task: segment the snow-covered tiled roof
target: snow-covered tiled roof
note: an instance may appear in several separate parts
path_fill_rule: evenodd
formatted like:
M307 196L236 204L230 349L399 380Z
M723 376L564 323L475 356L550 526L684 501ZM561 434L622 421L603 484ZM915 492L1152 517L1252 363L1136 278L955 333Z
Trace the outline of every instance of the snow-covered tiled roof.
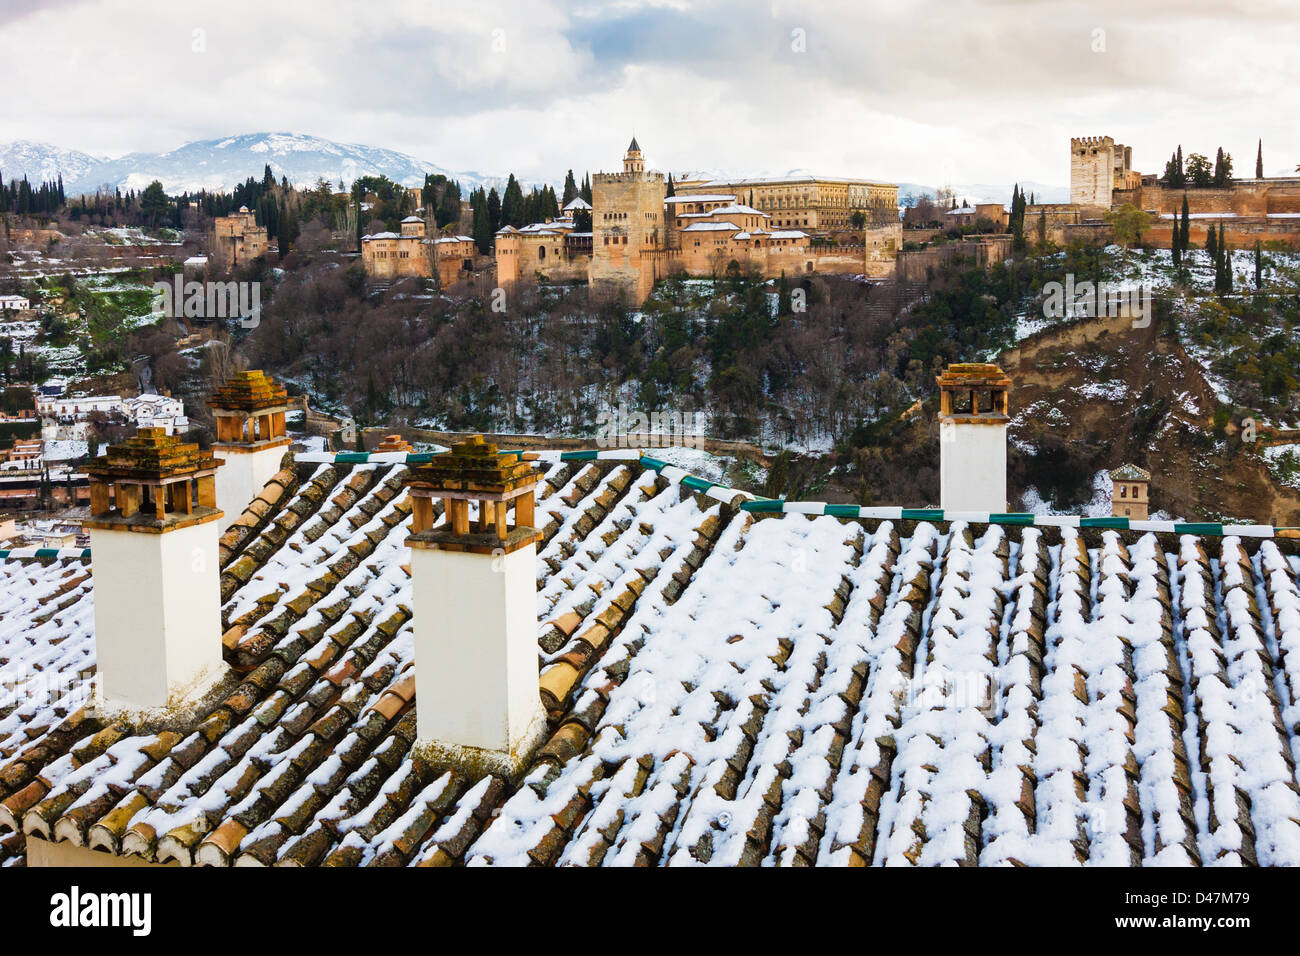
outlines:
M949 210L944 215L974 215L977 211L974 207L967 205L966 205Z
M683 233L692 232L740 231L740 227L734 223L724 221L722 222L697 222L690 225L681 230Z
M800 230L775 230L770 233L770 238L777 239L793 239L808 238L808 234Z
M401 220L402 223L422 223L425 221L420 217L415 215L411 215Z
M385 232L362 236L362 241L374 240L395 239L403 238L400 234L393 232Z
M736 198L733 194L721 194L676 195L665 199L665 204L693 203L698 202L720 202L727 203L734 202Z
M753 501L633 453L624 460L546 457L539 493L537 636L548 737L520 783L444 771L416 754L408 504L402 454L303 459L278 475L221 539L223 644L236 681L218 705L171 729L144 732L105 722L85 708L95 656L90 564L75 550L0 559L0 670L41 680L0 703L0 866L22 863L29 836L148 858L206 865L689 864L1300 864L1300 805L1293 756L1300 677L1300 563L1292 542L1092 528L936 523L931 513L836 506Z
M583 210L589 210L593 208L592 206L579 196L576 197L563 207L562 211L567 212Z
M728 214L757 215L769 218L768 214L745 204L738 203L734 203L729 205L711 210L709 214Z

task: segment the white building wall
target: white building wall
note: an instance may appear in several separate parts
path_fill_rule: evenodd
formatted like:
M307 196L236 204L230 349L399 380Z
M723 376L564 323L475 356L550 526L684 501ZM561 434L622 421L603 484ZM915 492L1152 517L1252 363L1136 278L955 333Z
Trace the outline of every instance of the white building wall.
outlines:
M1006 426L992 423L977 424L941 423L940 431L941 473L941 507L946 511L1005 512L1007 507L1006 473L1007 469Z
M116 530L90 529L94 586L94 613L97 660L105 704L130 710L152 709L181 701L222 670L217 537L217 521L156 534Z
M514 754L529 741L544 718L540 704L536 607L536 547L532 544L504 556L412 548L413 616L419 741L450 748L467 747Z
M218 523L219 530L223 532L237 519L276 473L287 449L287 445L280 445L251 452L231 449L236 446L224 445L214 445L213 454L224 462L215 475L216 506L225 513Z

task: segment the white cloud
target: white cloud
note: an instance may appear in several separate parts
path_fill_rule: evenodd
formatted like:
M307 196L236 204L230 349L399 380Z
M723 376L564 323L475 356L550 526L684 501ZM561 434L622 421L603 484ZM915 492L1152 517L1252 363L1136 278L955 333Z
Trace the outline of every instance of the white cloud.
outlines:
M555 178L566 169L612 168L634 129L656 167L755 173L798 168L920 182L1065 181L1068 136L1107 133L1133 146L1138 167L1157 172L1174 146L1210 153L1221 144L1235 155L1239 171L1253 166L1255 138L1263 136L1268 171L1291 169L1300 159L1300 135L1289 122L1299 81L1300 13L1283 0L1101 0L934 0L925 4L815 0L680 2L507 2L374 4L233 0L197 5L158 0L88 0L31 12L0 8L8 47L24 50L39 69L0 105L3 134L101 153L168 149L188 140L263 130L288 130L402 150L447 167ZM800 30L806 52L791 49L794 30Z

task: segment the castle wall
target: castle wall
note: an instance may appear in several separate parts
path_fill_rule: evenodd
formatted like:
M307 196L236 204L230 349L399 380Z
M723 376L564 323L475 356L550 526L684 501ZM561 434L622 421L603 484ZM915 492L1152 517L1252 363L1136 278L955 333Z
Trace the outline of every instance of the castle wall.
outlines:
M408 277L428 277L432 275L431 254L428 248L418 236L364 239L362 243L362 260L367 275L373 278L393 280Z

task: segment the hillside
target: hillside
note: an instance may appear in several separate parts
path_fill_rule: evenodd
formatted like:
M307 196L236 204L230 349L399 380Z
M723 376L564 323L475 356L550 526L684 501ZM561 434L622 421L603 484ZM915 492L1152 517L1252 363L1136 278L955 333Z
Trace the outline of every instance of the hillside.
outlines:
M1158 328L1134 329L1128 318L1090 319L1040 332L999 356L999 362L1014 380L1010 462L1021 489L1032 486L1044 497L1073 502L1091 491L1086 481L1098 471L1131 461L1152 471L1152 507L1187 518L1234 518L1290 525L1300 522L1300 492L1271 480L1266 463L1241 441L1239 422L1221 416L1216 430L1216 395L1197 362L1175 339Z

